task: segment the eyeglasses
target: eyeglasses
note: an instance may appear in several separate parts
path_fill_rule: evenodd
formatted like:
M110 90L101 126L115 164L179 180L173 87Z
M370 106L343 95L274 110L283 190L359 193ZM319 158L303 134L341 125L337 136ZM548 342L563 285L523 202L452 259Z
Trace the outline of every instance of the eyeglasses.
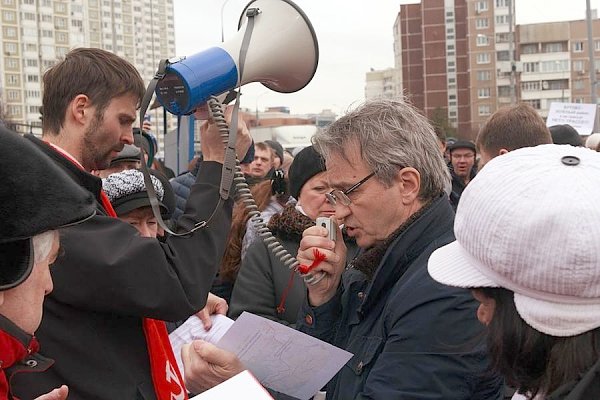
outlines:
M372 177L376 174L373 172L346 190L343 191L338 189L333 190L329 193L326 193L325 195L329 203L335 206L338 201L344 206L348 206L351 204L351 200L348 196L349 194L357 189Z

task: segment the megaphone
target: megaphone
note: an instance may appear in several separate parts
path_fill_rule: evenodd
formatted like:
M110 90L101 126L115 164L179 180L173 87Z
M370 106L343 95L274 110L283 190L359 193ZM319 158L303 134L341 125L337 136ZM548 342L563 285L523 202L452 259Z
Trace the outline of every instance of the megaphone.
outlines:
M298 6L289 0L254 0L247 4L240 17L237 34L231 40L193 55L168 64L164 76L158 83L155 90L158 101L172 114L185 115L192 113L200 105L206 102L210 97L219 95L250 82L259 82L271 90L283 93L291 93L299 90L307 85L315 74L318 62L318 44L315 32L308 18ZM249 18L253 18L253 26L247 47L243 44ZM240 48L245 46L246 53L243 62L243 76L240 76Z

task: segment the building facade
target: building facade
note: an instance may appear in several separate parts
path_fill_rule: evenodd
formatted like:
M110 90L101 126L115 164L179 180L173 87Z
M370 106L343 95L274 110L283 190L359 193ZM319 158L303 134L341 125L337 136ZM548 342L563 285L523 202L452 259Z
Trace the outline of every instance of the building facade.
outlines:
M457 129L457 136L473 140L486 119L498 108L523 101L534 107L545 118L552 102L593 103L592 86L596 91L600 70L600 22L594 14L592 20L593 30L592 58L589 53L586 20L518 25L514 23L514 0L422 0L420 4L401 5L394 27L396 69L401 81L396 87L429 117L443 113L450 125ZM592 69L591 58L595 62Z
M175 53L174 19L173 0L0 0L0 16L2 23L0 38L3 53L0 65L0 93L6 119L16 124L20 131L40 133L41 82L43 73L71 49L77 47L96 47L111 51L127 59L137 67L145 82L149 82L156 70L160 59L173 57ZM150 111L151 121L157 132L161 132L163 125L162 108Z

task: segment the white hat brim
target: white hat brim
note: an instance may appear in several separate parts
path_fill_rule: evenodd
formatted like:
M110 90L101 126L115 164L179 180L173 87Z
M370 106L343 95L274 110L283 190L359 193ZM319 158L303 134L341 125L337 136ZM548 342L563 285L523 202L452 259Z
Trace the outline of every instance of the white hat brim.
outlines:
M514 300L517 311L523 320L532 327L537 330L552 336L564 337L577 335L594 329L600 326L600 300L588 304L576 303L578 304L561 303L538 299L514 292Z
M473 257L456 241L453 242L439 248L432 253L428 261L428 272L434 280L446 285L465 288L490 287L501 287L480 271L487 269Z

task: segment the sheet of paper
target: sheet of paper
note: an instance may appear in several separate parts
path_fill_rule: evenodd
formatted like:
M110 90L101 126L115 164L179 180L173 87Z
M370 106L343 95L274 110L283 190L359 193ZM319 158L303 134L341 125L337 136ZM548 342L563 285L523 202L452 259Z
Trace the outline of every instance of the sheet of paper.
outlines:
M205 330L201 320L195 315L190 317L180 326L174 331L169 334L169 338L180 371L183 375L183 364L181 358L181 349L183 345L189 343L194 340L199 339L215 344L217 343L229 328L233 325L234 321L226 316L218 314L211 315L212 325L211 329L208 331Z
M250 372L246 370L203 393L192 398L191 400L216 400L233 399L256 400L274 400Z
M235 353L245 366L259 381L264 386L299 399L308 399L319 391L341 368L352 356L352 354L329 344L286 326L244 311L216 345L221 348Z

